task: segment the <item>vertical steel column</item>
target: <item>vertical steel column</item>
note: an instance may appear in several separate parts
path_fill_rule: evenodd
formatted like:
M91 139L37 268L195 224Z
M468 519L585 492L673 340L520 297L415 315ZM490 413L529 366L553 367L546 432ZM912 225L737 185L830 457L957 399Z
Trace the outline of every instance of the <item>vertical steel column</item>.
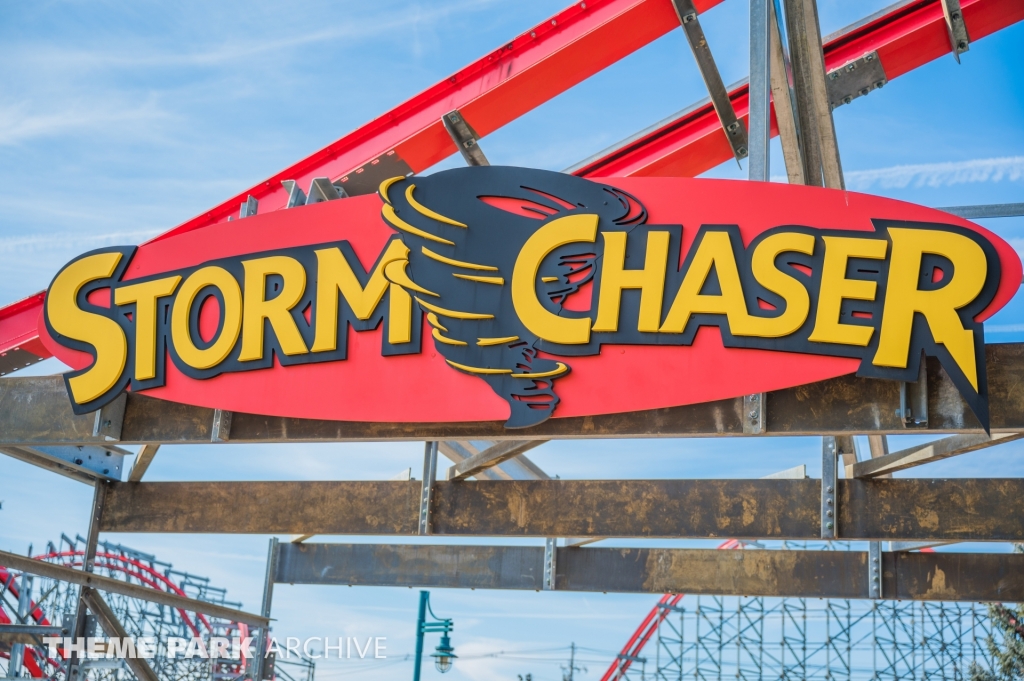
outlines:
M836 493L837 483L837 454L836 437L826 436L823 439L822 464L821 503L821 539L834 539L838 536L837 527L837 501L838 497Z
M93 501L85 548L84 548L82 570L91 574L94 570L100 524L107 490L107 482L98 480L95 484ZM87 606L82 596L83 588L80 592L77 607L74 628L70 633L72 640L83 636L86 628ZM67 677L68 681L75 681L79 678L82 653L74 651L68 661L68 670Z
M555 590L556 586L557 566L557 538L546 538L545 545L543 572L543 590Z
M435 479L438 455L438 441L427 441L425 445L423 475L421 487L421 499L418 532L420 536L430 535L430 513L432 501L432 490Z
M800 148L800 138L796 118L796 99L793 90L792 71L788 45L783 27L780 0L772 0L769 6L770 14L770 77L773 105L789 184L805 184L804 170Z
M31 594L33 579L31 575L23 573L20 581L17 614L17 624L27 624L31 605ZM11 645L8 669L8 678L21 677L21 669L23 665L25 645L21 643L16 643Z
M869 587L868 590L868 597L872 599L882 599L882 576L883 574L881 560L881 542L874 541L869 543L868 560Z
M271 610L278 552L278 539L274 536L269 542L267 564L261 613L265 617L269 618ZM264 672L267 647L267 640L269 636L269 624L265 627L261 627L257 633L253 662L251 666L251 678L255 681L262 681Z
M750 0L750 67L749 94L748 179L759 181L768 181L770 168L769 155L770 119L769 2L772 0Z
M429 597L429 591L421 591L420 595L417 624L416 629L416 647L414 663L414 672L413 681L420 681L422 659L424 640L424 627L426 615L427 604Z
M786 19L797 104L797 123L799 131L805 181L809 185L840 189L844 188L840 159L831 108L829 104L819 22L815 0L784 0Z

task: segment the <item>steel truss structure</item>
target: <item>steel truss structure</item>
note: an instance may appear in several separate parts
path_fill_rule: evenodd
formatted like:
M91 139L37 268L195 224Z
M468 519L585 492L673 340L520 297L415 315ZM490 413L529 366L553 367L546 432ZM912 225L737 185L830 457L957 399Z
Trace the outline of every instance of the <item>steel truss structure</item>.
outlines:
M643 626L642 640L656 642L654 667L659 678L726 674L726 653L733 654L735 678L844 678L860 672L868 619L878 675L929 674L925 651L947 666L974 658L980 615L963 601L1024 601L1024 554L916 552L914 548L963 541L1024 541L1024 481L1017 479L893 480L890 473L1024 437L1024 343L986 347L991 430L985 432L937 362L927 362L916 384L843 377L800 387L682 407L586 418L558 418L511 434L499 423L356 423L271 417L175 404L130 392L92 414L74 415L60 377L0 380L0 452L95 486L88 533L67 562L53 565L0 551L0 565L82 587L78 598L61 586L71 632L85 632L91 612L110 637L129 628L200 626L173 611L204 613L211 631L238 621L259 629L258 644L265 644L275 583L300 583L668 593ZM696 176L728 159L748 157L751 179L766 179L768 137L780 135L789 182L842 189L844 180L831 112L939 57L965 53L972 42L1024 19L1021 0L904 0L822 39L814 0L751 0L751 81L725 88L698 20L722 0L588 0L574 4L377 119L214 208L155 238L168 239L231 219L290 207L307 185L326 201L373 192L383 178L422 172L457 151L472 165L488 164L481 138L675 28L684 31L708 89L708 98L567 170L581 177ZM775 435L823 436L821 479L596 481L552 480L523 453L553 438L740 436L754 438ZM422 481L353 482L140 483L159 446L188 443L325 442L427 440ZM291 533L295 541L270 545L261 613L244 613L187 579L175 594L126 581L117 566L144 561L99 542L100 532ZM869 551L632 549L580 547L607 538L855 539L869 542ZM49 357L36 330L45 292L0 309L0 376ZM545 546L317 544L306 541L317 534L544 537ZM908 432L950 436L926 445L889 453L885 435ZM946 210L978 217L1021 214L1022 206L969 206ZM143 445L125 483L121 445ZM164 673L142 662L130 668L137 678L153 681ZM453 460L446 482L435 481L439 454ZM860 457L852 436L868 435L871 456ZM263 679L263 665L223 672ZM71 657L69 678L81 673L89 661ZM160 620L131 598L160 604ZM680 605L682 592L701 598L696 606ZM816 607L807 598L836 598Z
M956 602L855 601L847 599L769 598L698 596L687 599L681 594L667 594L658 601L602 677L602 681L697 679L936 679L970 679L972 668L991 673L996 671L991 646L1002 643L984 604ZM718 549L764 549L765 544L730 540ZM851 551L850 542L829 542L812 546L818 550ZM782 548L809 549L810 545L783 542Z
M700 596L672 605L659 603L657 607L668 611L660 621L644 656L636 658L628 672L606 674L605 679L667 681L678 679L851 679L967 679L972 665L993 672L993 660L986 642L993 631L985 605L976 603L949 603L755 598Z
M247 624L157 603L123 593L108 593L104 600L130 638L151 637L155 643L155 653L149 664L160 681L223 681L245 677L245 660L189 658L168 655L168 640L173 637L184 639L200 638L208 644L212 637L244 639L252 634ZM62 651L56 658L50 656L42 640L43 635L69 636L80 596L80 588L63 580L47 577L28 578L0 565L0 623L57 630L32 635L16 655L11 642L0 639L0 676L10 676L11 659L21 660L21 669L33 678L64 679L68 677L67 660ZM119 544L99 540L95 557L94 572L109 578L146 589L162 591L226 608L238 608L241 604L227 601L225 589L213 586L208 578L177 570L169 563ZM89 540L78 535L73 539L63 534L58 544L48 543L46 550L32 559L67 568L82 567ZM119 678L119 672L132 672L123 659L85 659L80 663L79 676L96 681L110 681ZM310 660L280 660L273 668L273 678L285 681L313 681L316 665ZM107 638L102 626L89 617L83 636ZM19 602L29 604L19 612Z

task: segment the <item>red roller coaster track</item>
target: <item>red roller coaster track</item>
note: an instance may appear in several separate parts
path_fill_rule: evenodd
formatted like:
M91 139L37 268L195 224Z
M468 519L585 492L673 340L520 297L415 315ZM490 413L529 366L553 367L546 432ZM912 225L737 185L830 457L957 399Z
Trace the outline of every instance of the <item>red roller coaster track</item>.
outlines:
M126 575L153 589L188 597L184 591L164 574L140 561L118 553L97 552L95 567ZM32 678L51 677L53 672L47 673L45 669L57 670L62 665L56 660L44 657L34 646L27 646L23 664ZM44 553L33 558L68 567L81 567L84 554L81 550ZM205 615L197 612L195 621L181 608L177 612L194 636L201 636L199 624L209 633L213 633L213 627ZM5 566L0 566L0 583L15 597L20 596L19 583ZM52 623L45 617L42 609L35 601L31 601L28 617L33 624L48 626ZM243 623L232 623L229 628L237 629L242 639L248 636L248 626ZM12 623L9 615L0 606L0 624ZM66 659L64 651L58 648L60 659ZM0 653L0 657L10 658L8 653Z
M457 108L480 135L487 135L677 27L679 23L669 0L589 0L578 2L369 123L223 203L155 238L159 240L228 220L249 195L259 200L261 212L283 208L288 197L280 182L286 179L307 183L314 177L347 178L382 163L418 173L458 151L441 124L441 115ZM710 102L646 131L626 143L591 159L573 172L584 177L644 175L695 176L729 159L732 153ZM884 11L833 36L824 44L826 68L835 69L872 51L877 51L888 81L951 52L940 0L903 0ZM0 373L14 371L51 355L40 342L37 328L45 291L0 308ZM974 41L1024 19L1024 3L1019 0L961 0L963 16ZM746 85L729 93L739 117L746 117ZM704 13L723 0L696 0L696 10Z

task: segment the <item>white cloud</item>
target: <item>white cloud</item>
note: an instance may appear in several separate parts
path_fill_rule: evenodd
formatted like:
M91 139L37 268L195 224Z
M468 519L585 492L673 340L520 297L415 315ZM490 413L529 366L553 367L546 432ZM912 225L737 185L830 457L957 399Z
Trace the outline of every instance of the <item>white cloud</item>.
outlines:
M884 189L912 187L916 188L925 187L938 188L961 184L979 183L1007 181L1016 182L1024 179L1024 156L983 159L926 164L902 165L876 169L846 172L845 177L847 188L856 191L867 191L876 187Z
M83 251L107 246L138 243L159 233L160 230L146 230L123 231L98 234L83 234L67 233L41 234L0 238L0 254L15 254L53 251L56 244L62 250Z
M54 110L46 111L25 102L0 106L0 146L18 144L34 138L63 134L73 131L102 129L115 130L122 135L130 132L151 132L155 124L171 119L171 115L161 109L151 97L137 104L128 104L111 101L109 96L91 101L63 102ZM43 106L51 106L52 102L39 97Z

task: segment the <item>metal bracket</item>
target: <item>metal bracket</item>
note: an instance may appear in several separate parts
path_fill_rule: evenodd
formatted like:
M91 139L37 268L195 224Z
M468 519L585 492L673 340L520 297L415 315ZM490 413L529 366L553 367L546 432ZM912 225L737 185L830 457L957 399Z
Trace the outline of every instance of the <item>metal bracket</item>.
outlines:
M438 455L438 441L428 441L425 446L423 476L421 486L421 495L418 532L419 536L426 536L430 534L430 515L432 503L432 492L435 479Z
M489 166L490 163L479 146L479 136L458 110L453 110L443 116L442 121L445 128L458 148L468 165L475 166Z
M96 412L93 429L93 437L115 442L120 440L126 405L127 393L123 393Z
M887 82L887 77L876 50L865 55L838 68L828 72L826 83L829 105L832 110L842 105L847 104L856 98L867 95L873 90L882 88Z
M674 7L698 66L712 102L737 161L748 156L748 137L747 130L738 118L700 25L698 15L692 0L672 0Z
M869 542L868 561L868 598L875 599L881 599L883 590L882 580L883 574L881 559L881 542L875 541Z
M557 538L546 538L545 543L543 577L543 590L556 590L557 561Z
M333 184L329 178L325 177L321 177L312 179L308 192L306 203L308 205L344 198L347 196L344 190Z
M743 399L743 434L761 434L764 430L764 423L766 395L762 393L745 395Z
M963 17L960 0L941 0L948 35L954 57L959 64L960 62L959 54L969 51L970 37Z
M281 183L289 195L285 208L287 209L299 206L305 205L307 200L306 194L302 191L297 182L293 180L283 180Z
M87 484L92 484L97 480L121 481L124 458L132 453L117 447L96 445L60 445L58 446L8 446L0 447L0 452L19 460L44 468Z
M823 439L822 462L821 502L821 539L834 539L838 537L837 526L838 522L837 465L837 454L836 437L826 436Z
M918 381L914 383L900 382L900 406L896 414L905 428L911 429L916 428L927 428L929 419L928 410L928 390L927 371L925 358L921 357L919 365Z
M211 442L225 442L229 441L233 412L217 409L215 409L212 422L211 433Z
M239 218L240 219L256 215L258 210L258 200L253 197L254 196L249 195L246 200L240 206Z

